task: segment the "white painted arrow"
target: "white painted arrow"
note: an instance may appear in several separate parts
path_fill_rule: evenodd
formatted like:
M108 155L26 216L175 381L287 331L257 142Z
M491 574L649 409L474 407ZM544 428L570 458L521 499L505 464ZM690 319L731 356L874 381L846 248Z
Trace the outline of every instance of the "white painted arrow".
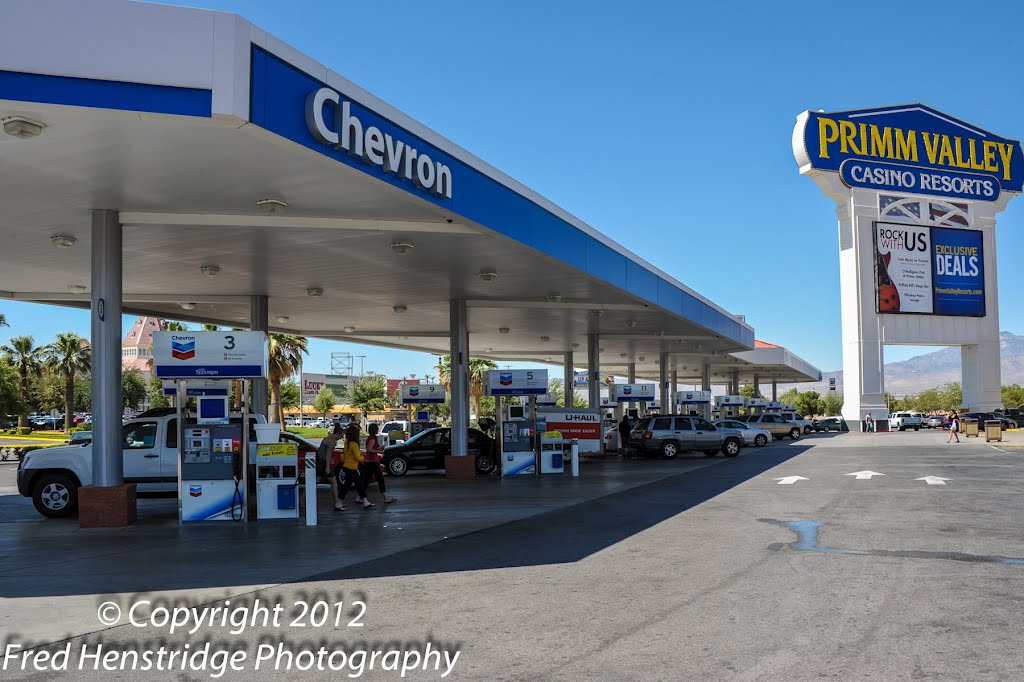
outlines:
M856 480L860 480L865 479L870 480L874 476L885 476L882 473L867 470L863 471L855 472L844 475L851 476L856 476Z
M914 480L921 480L925 481L929 485L946 485L946 481L954 479L945 478L934 476L927 476L925 477L918 478Z
M778 485L790 485L800 480L810 480L806 478L801 476L790 476L786 477L773 479L779 481Z

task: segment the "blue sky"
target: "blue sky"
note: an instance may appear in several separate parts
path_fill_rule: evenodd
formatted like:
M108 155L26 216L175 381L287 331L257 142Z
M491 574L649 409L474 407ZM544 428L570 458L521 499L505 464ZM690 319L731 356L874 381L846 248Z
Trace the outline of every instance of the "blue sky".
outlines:
M805 109L842 110L920 101L1011 139L1024 136L1019 109L1024 96L1006 75L1020 60L1015 41L990 32L952 50L945 38L979 22L977 5L947 2L859 2L855 6L817 2L761 3L445 2L303 2L205 0L178 4L237 12L529 186L733 313L745 314L760 338L784 345L825 371L841 368L837 227L833 202L822 195L810 179L798 175L790 146L795 117ZM1024 199L1016 199L1000 217L998 232L1001 329L1024 334L1024 310L1015 294L1024 286L1024 271L1015 264L1024 248ZM307 369L329 371L332 349L366 355L364 367L396 376L431 373L431 356L340 343L314 342ZM89 333L85 313L0 302L14 329L0 329L0 342L12 333L31 333L44 342L64 328ZM1021 26L1024 5L1009 2L985 6L985 17L1004 27ZM888 347L886 360L904 359L928 349Z

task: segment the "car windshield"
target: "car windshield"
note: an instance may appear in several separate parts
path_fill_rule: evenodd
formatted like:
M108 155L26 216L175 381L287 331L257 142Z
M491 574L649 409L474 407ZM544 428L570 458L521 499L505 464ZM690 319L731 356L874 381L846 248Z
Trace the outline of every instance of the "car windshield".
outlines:
M390 423L384 425L381 431L385 434L389 433L392 431L400 431L404 429L400 424L394 423Z

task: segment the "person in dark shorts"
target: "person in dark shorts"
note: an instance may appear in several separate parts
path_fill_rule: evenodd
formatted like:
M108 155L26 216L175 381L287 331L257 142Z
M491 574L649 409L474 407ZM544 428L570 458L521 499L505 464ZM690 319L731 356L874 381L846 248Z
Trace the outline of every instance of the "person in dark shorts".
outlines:
M381 494L385 503L392 503L398 500L387 494L382 463L383 448L381 446L377 435L379 430L377 424L371 424L368 428L369 435L365 446L365 458L362 467L364 489L368 487L375 478Z

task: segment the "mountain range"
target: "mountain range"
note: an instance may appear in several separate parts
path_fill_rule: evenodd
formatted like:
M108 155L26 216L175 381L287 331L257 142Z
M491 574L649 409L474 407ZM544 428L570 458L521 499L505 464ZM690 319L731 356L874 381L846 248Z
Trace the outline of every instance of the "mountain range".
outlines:
M885 364L885 385L887 391L897 396L909 395L950 382L961 382L961 356L959 347L951 346L927 354L916 356L904 361ZM1001 377L1003 385L1019 384L1024 385L1024 337L1005 331L1000 334ZM821 382L779 386L779 392L795 387L801 391L814 390L824 395L829 391L829 378L836 378L836 392L843 392L843 371L823 372Z

